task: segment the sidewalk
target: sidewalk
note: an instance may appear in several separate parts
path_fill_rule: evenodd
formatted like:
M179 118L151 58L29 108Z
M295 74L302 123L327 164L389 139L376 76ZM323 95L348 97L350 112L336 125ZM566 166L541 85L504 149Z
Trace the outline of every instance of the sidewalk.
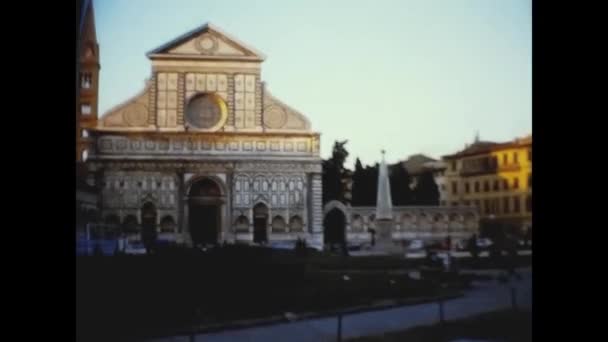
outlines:
M444 302L444 312L446 320L469 317L476 314L511 307L511 286L516 287L516 299L518 307L531 308L531 270L521 269L517 271L524 277L521 281L514 281L509 284L501 284L495 281L479 283L463 297L452 299ZM342 323L344 339L356 337L380 334L391 331L396 331L422 325L430 325L438 322L439 316L439 307L437 303L425 303L382 310L361 312L345 315ZM313 319L235 330L195 335L194 341L307 341L336 341L337 320L336 316ZM178 337L150 340L159 342L184 341L192 341L187 335Z

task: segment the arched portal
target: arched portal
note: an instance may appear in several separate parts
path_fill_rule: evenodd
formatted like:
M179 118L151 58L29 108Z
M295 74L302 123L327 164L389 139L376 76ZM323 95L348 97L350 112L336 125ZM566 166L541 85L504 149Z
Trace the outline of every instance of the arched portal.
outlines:
M268 219L268 207L263 203L259 203L254 206L253 210L254 218L254 243L264 243L268 241L267 231Z
M127 234L134 234L138 233L138 224L137 217L134 215L127 215L123 220L123 231Z
M160 227L161 232L166 233L175 233L176 229L176 225L175 221L171 215L167 215L161 219Z
M156 221L157 223L157 211L155 205L151 202L147 202L142 206L141 215L142 239L147 250L150 251L157 238Z
M345 242L346 218L343 212L337 208L335 208L330 211L326 214L324 221L324 238L325 244L329 245L340 244Z
M218 242L221 229L221 208L224 201L220 186L214 180L207 178L203 178L194 182L191 186L188 195L188 220L190 232L194 245L215 244Z

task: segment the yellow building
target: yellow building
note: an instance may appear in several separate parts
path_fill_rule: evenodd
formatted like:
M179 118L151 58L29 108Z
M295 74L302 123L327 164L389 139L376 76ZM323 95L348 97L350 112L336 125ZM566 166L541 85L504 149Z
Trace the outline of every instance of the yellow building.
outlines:
M505 228L523 233L532 228L532 135L523 138L504 143L487 142L476 139L474 143L458 153L442 157L447 165L445 177L447 200L447 206L477 206L482 219L482 223L499 225Z

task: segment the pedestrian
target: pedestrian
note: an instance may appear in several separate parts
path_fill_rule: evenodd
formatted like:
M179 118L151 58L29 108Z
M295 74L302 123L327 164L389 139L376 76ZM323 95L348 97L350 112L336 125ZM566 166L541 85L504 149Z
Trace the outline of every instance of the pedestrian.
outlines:
M521 276L516 272L517 254L517 247L516 249L517 244L516 240L512 239L510 239L510 244L509 242L508 250L507 265L508 269L507 269L509 277L514 277L520 280L521 280Z

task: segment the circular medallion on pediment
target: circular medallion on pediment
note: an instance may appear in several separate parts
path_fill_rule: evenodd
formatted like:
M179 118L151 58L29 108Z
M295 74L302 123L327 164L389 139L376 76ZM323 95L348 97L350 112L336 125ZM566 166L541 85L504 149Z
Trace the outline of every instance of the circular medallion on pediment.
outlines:
M204 34L199 37L195 42L195 46L197 50L204 54L210 54L216 51L218 47L218 43L217 39L213 36L208 34Z
M130 126L145 126L147 119L147 110L145 106L141 104L134 104L125 110L124 115L125 122Z
M284 109L280 107L276 106L270 106L265 110L264 117L264 123L266 127L275 129L282 128L286 123L287 119L287 115Z
M223 99L215 94L201 94L193 97L188 104L186 111L186 120L189 125L195 128L207 130L214 130L220 128L225 123L227 116L227 108Z

